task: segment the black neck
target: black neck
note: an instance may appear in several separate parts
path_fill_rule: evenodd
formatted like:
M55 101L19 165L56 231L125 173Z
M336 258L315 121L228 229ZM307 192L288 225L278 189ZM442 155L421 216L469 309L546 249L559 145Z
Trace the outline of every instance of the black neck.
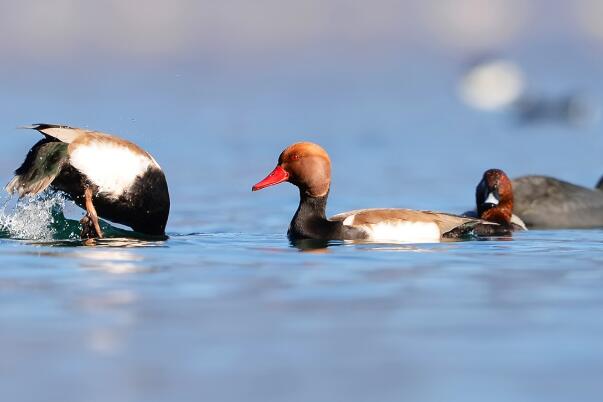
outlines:
M300 204L292 220L289 228L288 235L291 239L341 239L342 226L341 222L331 222L326 217L326 206L328 193L320 197L313 197L300 190Z

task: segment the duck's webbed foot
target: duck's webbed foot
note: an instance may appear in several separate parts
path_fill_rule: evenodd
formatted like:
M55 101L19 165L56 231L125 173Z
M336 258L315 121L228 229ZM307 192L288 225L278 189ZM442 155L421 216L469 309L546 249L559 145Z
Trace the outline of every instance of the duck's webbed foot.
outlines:
M92 202L92 191L90 188L86 188L84 196L85 196L85 202L87 213L80 222L82 224L81 237L83 239L103 238L103 234L101 229L95 207Z
M87 214L80 220L81 226L81 238L85 240L88 239L93 239L97 238L102 237L102 232L99 236L93 221L89 214Z

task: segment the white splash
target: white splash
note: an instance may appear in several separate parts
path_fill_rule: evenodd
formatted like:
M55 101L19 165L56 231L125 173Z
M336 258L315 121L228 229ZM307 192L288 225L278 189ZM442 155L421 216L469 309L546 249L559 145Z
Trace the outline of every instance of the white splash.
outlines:
M18 201L13 208L8 206L10 199L8 199L0 209L0 231L5 232L12 238L18 239L35 240L52 240L55 231L52 227L55 222L55 218L52 213L58 209L63 210L65 203L65 197L59 193L43 193L42 195L29 199L23 199Z

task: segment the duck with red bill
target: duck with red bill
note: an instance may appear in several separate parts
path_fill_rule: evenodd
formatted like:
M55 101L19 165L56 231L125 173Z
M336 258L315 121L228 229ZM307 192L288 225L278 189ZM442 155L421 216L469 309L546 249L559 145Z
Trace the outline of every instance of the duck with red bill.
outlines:
M498 224L477 219L442 213L393 208L389 209L367 209L357 210L337 215L327 219L326 214L326 205L330 187L331 175L331 164L329 156L325 150L317 144L306 142L292 144L281 153L276 168L264 179L251 188L255 191L287 181L298 187L300 191L300 204L289 226L288 235L291 240L307 239L322 240L358 240L384 242L439 242L445 239L455 239L470 238L480 231L480 226L498 226Z

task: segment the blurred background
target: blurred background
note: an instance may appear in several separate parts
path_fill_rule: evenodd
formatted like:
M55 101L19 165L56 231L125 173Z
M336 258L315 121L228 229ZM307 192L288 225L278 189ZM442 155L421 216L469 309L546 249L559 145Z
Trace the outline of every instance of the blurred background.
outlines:
M312 0L296 2L231 0L216 2L186 0L137 2L56 0L3 2L0 16L1 88L1 175L6 181L37 134L15 131L14 126L34 122L52 122L92 128L125 136L147 148L166 169L175 199L193 203L200 195L189 187L215 187L206 197L242 195L272 167L280 151L292 141L309 140L320 142L332 155L334 166L334 188L341 192L337 199L362 198L336 207L373 206L367 194L391 195L392 206L458 209L471 205L473 188L483 170L498 166L513 176L530 173L547 174L592 187L601 173L600 157L603 145L599 112L603 89L600 73L603 63L603 3L596 0L567 1L471 0L417 1L374 1ZM281 188L254 198L262 203L292 192Z

